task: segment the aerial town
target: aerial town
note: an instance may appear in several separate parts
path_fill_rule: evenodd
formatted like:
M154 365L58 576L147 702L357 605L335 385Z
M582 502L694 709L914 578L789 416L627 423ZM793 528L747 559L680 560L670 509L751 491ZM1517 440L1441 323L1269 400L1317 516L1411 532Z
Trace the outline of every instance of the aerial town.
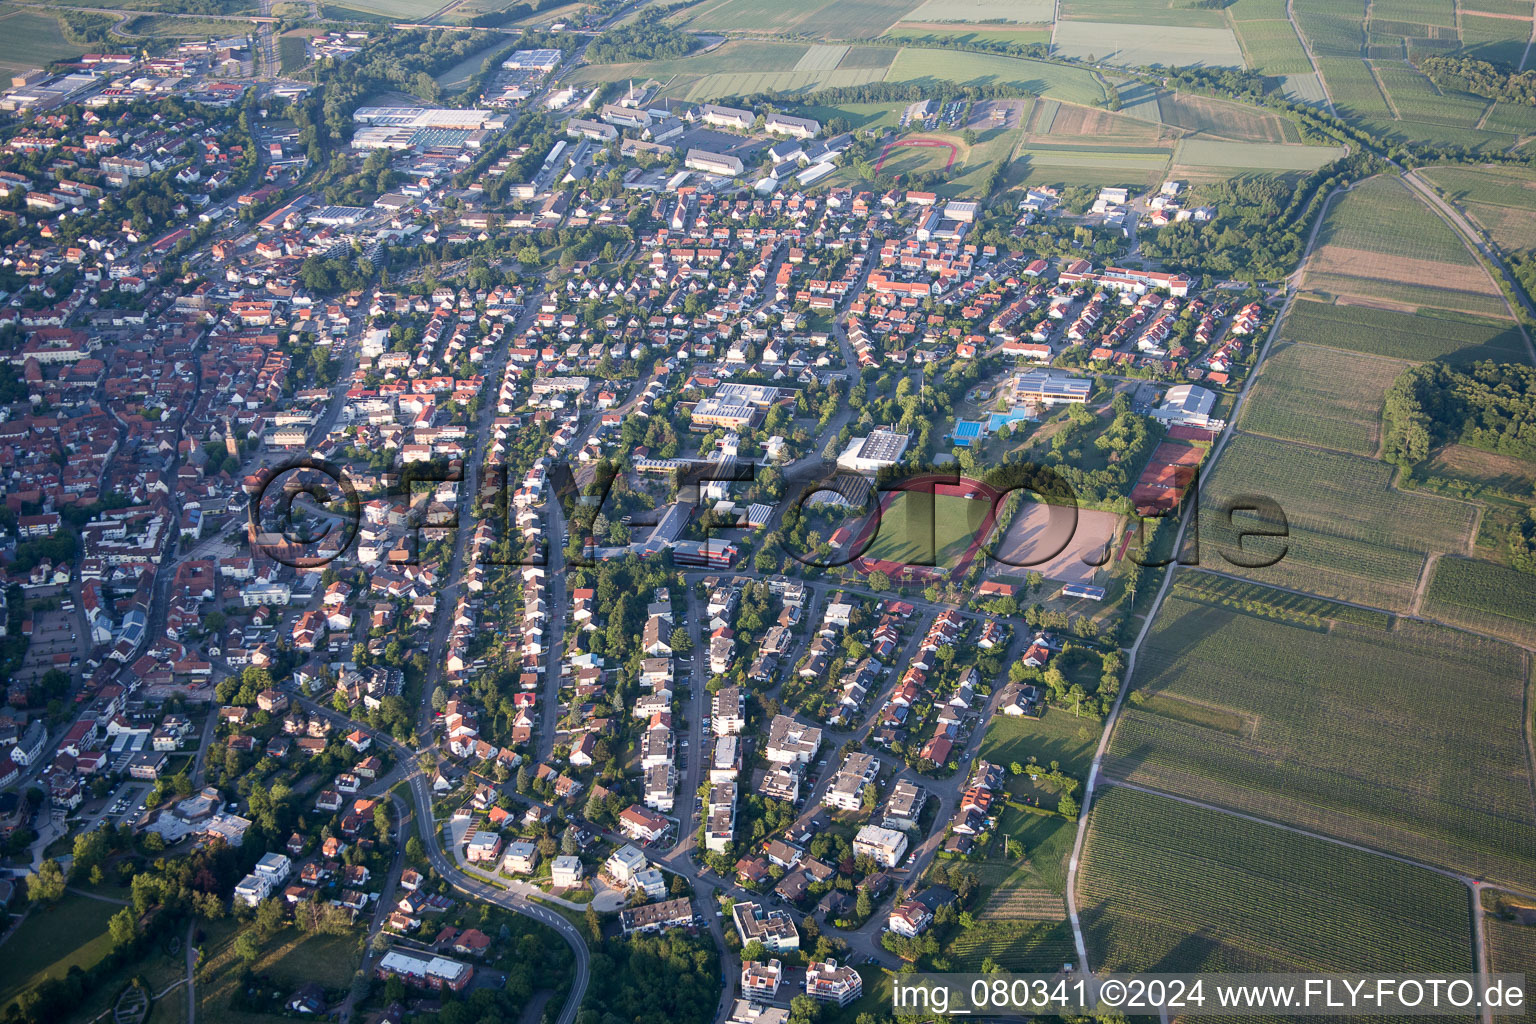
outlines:
M875 130L796 106L680 100L659 75L597 83L576 74L622 6L585 25L497 34L494 56L430 102L411 83L484 52L488 39L413 26L316 30L280 40L321 73L310 78L253 76L275 45L265 32L93 54L15 75L0 99L0 354L9 366L0 413L0 661L0 895L18 946L56 921L103 934L85 968L52 969L53 955L2 984L5 1022L225 1020L300 1014L347 1022L695 1020L763 1024L886 1020L891 976L903 968L1072 973L1084 955L1057 887L1101 733L1164 590L1180 514L1239 409L1287 291L1149 259L1139 239L1231 215L1190 182L963 190L877 175L883 132L1011 124L1013 99L932 97L899 104L897 128ZM1025 956L1020 921L1050 925L1038 955Z

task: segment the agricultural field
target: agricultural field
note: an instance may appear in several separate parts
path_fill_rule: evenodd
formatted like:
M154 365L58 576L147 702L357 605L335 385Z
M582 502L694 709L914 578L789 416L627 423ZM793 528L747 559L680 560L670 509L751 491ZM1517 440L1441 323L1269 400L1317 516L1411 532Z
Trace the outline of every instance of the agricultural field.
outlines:
M1142 147L1049 146L1035 143L1023 143L1020 147L1006 177L1008 185L1029 184L1065 185L1082 184L1120 184L1147 187L1166 179L1172 148Z
M1381 414L1386 392L1409 363L1304 344L1284 343L1271 350L1242 410L1239 426L1245 431L1372 457L1378 452L1381 434Z
M1047 23L1053 20L1055 7L1054 0L925 0L919 6L909 11L901 20L912 22L986 22Z
M1110 23L1089 21L1063 20L1056 24L1053 40L1053 51L1066 56L1126 66L1166 65L1245 66L1243 52L1229 27L1192 27L1171 25Z
M1292 9L1298 27L1309 43L1316 57L1343 57L1358 58L1365 41L1363 25L1366 5L1364 0L1293 0Z
M1211 551L1212 566L1262 582L1398 611L1408 610L1429 552L1469 552L1476 509L1464 501L1393 489L1391 468L1375 460L1239 432L1204 480L1200 522L1202 543ZM1247 496L1266 497L1278 503L1285 517L1286 539L1260 539L1253 534L1261 525L1250 513L1228 513L1228 504ZM1237 563L1253 564L1274 559L1273 565L1247 568Z
M1305 74L1313 70L1292 24L1283 18L1278 20L1235 20L1235 30L1248 64L1253 69L1267 75Z
M1483 126L1488 130L1508 133L1524 137L1536 133L1536 108L1500 101L1494 105Z
M979 973L985 960L992 959L1005 970L1026 973L1049 973L1059 970L1063 964L1073 962L1075 946L1071 926L1064 921L1039 921L986 919L967 929L961 930L946 942L944 950L953 971Z
M1276 143L1242 142L1202 138L1183 139L1175 149L1174 160L1177 170L1187 167L1193 172L1214 168L1232 171L1248 170L1281 173L1289 171L1312 171L1347 155L1343 146L1313 146Z
M925 49L907 47L899 52L885 80L892 82L920 82L952 81L964 84L1008 84L1038 95L1045 95L1071 102L1092 105L1106 99L1103 87L1091 72L1084 69L992 54Z
M663 94L699 100L748 92L756 88L811 88L832 84L851 84L879 80L885 75L881 69L864 69L799 72L793 70L810 49L806 45L748 40L731 40L709 52L670 60L581 66L570 78L574 84L590 84L631 79L654 79L663 83Z
M1165 126L1100 108L1043 100L1036 104L1033 117L1026 121L1026 141L1040 143L1060 143L1069 139L1085 142L1097 142L1107 145L1145 146L1171 142L1177 137L1176 132Z
M1498 918L1491 915L1485 918L1484 925L1489 971L1500 973L1523 973L1529 977L1536 977L1536 926ZM1529 1008L1522 1019L1529 1020L1533 1012Z
M1369 629L1389 630L1395 618L1390 613L1337 602L1293 591L1280 590L1230 576L1192 569L1177 573L1172 585L1174 594L1186 599L1233 609L1252 615L1321 628L1333 623L1346 623ZM1241 716L1230 716L1246 722Z
M1473 166L1441 165L1421 169L1417 174L1433 183L1485 230L1502 248L1514 250L1536 247L1536 172L1522 166L1488 165Z
M1460 31L1463 53L1478 59L1520 67L1530 38L1530 23L1519 20L1479 16L1464 12L1460 19Z
M1441 90L1425 76L1404 63L1377 61L1371 64L1378 80L1384 88L1391 106L1400 119L1448 125L1463 128L1476 128L1493 101L1462 92Z
M808 36L814 38L841 39L870 38L881 35L911 9L911 0L757 0L704 0L675 15L674 22L694 31L759 32Z
M1536 577L1502 565L1464 558L1442 557L1436 561L1421 612L1428 617L1529 645L1536 642Z
M1109 788L1095 805L1081 865L1082 913L1090 959L1095 969L1143 971L1316 971L1405 972L1470 971L1473 967L1469 895L1464 885L1436 873L1244 819L1121 788Z
M808 48L798 61L792 70L799 72L814 72L829 71L838 67L850 48L846 45L816 45Z
M366 15L373 15L389 19L408 20L418 20L436 12L445 6L446 0L333 0L324 5L329 8L357 11Z
M1461 363L1487 358L1505 361L1526 361L1528 357L1519 329L1510 322L1429 312L1412 314L1360 305L1338 305L1298 298L1283 320L1280 335L1282 339L1419 362L1443 357Z
M0 5L0 71L7 75L42 66L53 61L76 57L86 48L64 39L58 18L48 13L9 5Z
M1357 56L1324 56L1316 50L1318 67L1324 78L1336 109L1342 117L1356 119L1377 119L1389 122L1393 120L1394 114L1369 66Z
M1298 143L1302 141L1294 123L1277 115L1229 101L1184 93L1161 92L1156 99L1160 120L1169 126L1216 137L1245 142L1276 143Z
M904 564L936 566L950 570L958 567L962 557L977 541L979 532L987 523L991 509L991 502L952 495L897 491L879 516L878 531L863 552L863 557Z
M1424 465L1424 475L1468 481L1477 487L1518 495L1523 495L1536 488L1536 463L1459 444L1451 444L1438 449Z
M980 28L961 23L921 22L901 22L883 34L883 38L903 40L915 44L949 43L972 44L1001 43L1025 45L1050 43L1052 33L1049 26L1006 26L990 25Z
M1395 306L1409 312L1426 307L1498 317L1508 315L1504 299L1482 265L1468 251L1457 234L1396 178L1378 177L1362 183L1331 202L1318 237L1318 245L1307 261L1303 288L1332 297L1347 297L1375 304Z
M1524 653L1509 644L1418 621L1398 619L1389 630L1337 622L1324 627L1281 621L1174 595L1165 600L1140 653L1132 685L1145 697L1167 696L1225 711L1246 724L1238 731L1169 717L1132 700L1118 724L1103 768L1108 775L1462 871L1527 885L1536 877L1536 819L1522 725L1527 671Z
M1220 10L1198 8L1178 0L1061 0L1059 17L1063 20L1075 20L1105 22L1143 26L1153 25L1218 28L1226 26L1227 22Z

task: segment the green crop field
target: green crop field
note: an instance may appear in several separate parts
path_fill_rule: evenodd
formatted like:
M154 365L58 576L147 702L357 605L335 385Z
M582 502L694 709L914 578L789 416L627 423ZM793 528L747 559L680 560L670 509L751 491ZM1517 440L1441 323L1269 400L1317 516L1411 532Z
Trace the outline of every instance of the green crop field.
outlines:
M1357 57L1326 57L1318 55L1318 66L1327 83L1328 90L1340 115L1353 118L1376 118L1391 121L1393 113L1368 65Z
M1373 64L1376 75L1386 90L1392 106L1402 119L1472 128L1480 123L1492 101L1463 92L1441 90L1426 77L1406 64L1378 61Z
M1460 363L1482 358L1527 361L1526 350L1518 329L1512 323L1473 317L1454 317L1429 313L1412 314L1357 305L1337 305L1302 299L1293 303L1280 328L1283 339L1414 361L1448 358Z
M1105 101L1104 90L1092 73L1085 69L998 55L907 47L900 50L885 80L892 82L928 82L951 81L963 84L996 85L1009 84L1038 95L1046 95L1076 103L1091 105Z
M1252 68L1266 75L1279 75L1307 73L1313 70L1293 26L1284 18L1280 20L1236 20L1235 27L1238 38Z
M1104 768L1109 775L1444 866L1524 885L1536 878L1536 819L1523 732L1526 669L1523 652L1509 644L1418 621L1399 619L1389 631L1340 623L1321 629L1171 596L1164 602L1141 649L1132 686L1148 696L1165 695L1227 711L1246 723L1237 731L1177 720L1130 702L1116 728Z
M327 5L353 10L390 19L417 20L435 12L445 6L445 0L330 0Z
M1390 466L1369 459L1244 433L1236 434L1204 482L1200 522L1202 543L1210 548L1219 568L1266 583L1400 611L1408 610L1428 553L1469 551L1475 514L1474 506L1457 500L1392 489ZM1248 512L1229 513L1231 507L1252 507L1238 500L1251 496L1270 498L1282 509L1288 534L1283 541L1241 535L1279 526L1266 519L1262 524ZM1248 568L1236 563L1272 560L1284 552L1272 565Z
M1256 21L1287 21L1288 19L1285 0L1233 0L1226 9L1235 22Z
M884 33L883 38L904 40L916 45L948 43L973 44L1007 43L1024 45L1049 43L1052 33L1048 26L1014 27L1005 26L978 28L962 23L934 23L922 26L900 23Z
M1521 166L1484 165L1476 166L1443 165L1427 167L1419 173L1438 186L1504 248L1514 250L1536 247L1536 172ZM1530 129L1536 133L1536 121Z
M1172 592L1185 599L1229 608L1249 614L1295 624L1323 627L1330 622L1342 622L1365 628L1389 630L1396 618L1390 613L1337 602L1292 591L1280 590L1230 576L1192 569L1178 572L1172 585Z
M1536 976L1536 927L1494 917L1490 915L1484 921L1489 963L1488 971L1502 973L1524 973L1528 979ZM1520 1020L1530 1020L1533 1012L1529 1008Z
M1230 27L1190 27L1169 25L1112 23L1088 21L1064 20L1057 23L1053 37L1054 51L1069 57L1093 59L1117 65L1134 66L1157 64L1245 67L1245 62L1241 48Z
M1345 57L1358 58L1365 41L1363 25L1366 5L1364 0L1293 0L1292 8L1299 29L1306 37L1316 57Z
M1144 971L1294 971L1427 972L1472 970L1470 903L1466 887L1436 873L1277 828L1152 795L1112 787L1095 803L1082 864L1082 915L1093 969Z
M1302 141L1294 123L1273 113L1265 112L1230 101L1184 93L1161 92L1157 96L1157 105L1160 119L1170 126L1217 137L1245 142L1272 143L1298 143Z
M1309 171L1323 166L1347 154L1343 146L1312 146L1277 143L1241 142L1200 138L1180 140L1175 152L1174 163L1195 168L1219 168L1278 171Z
M950 961L950 971L980 973L984 961L990 958L1005 970L1026 973L1052 973L1075 959L1073 934L1070 925L1064 921L986 920L956 934L945 945L944 952Z
M1382 176L1364 182L1331 202L1318 237L1319 244L1307 260L1304 288L1327 295L1353 297L1369 303L1417 309L1430 308L1492 316L1509 316L1504 299L1482 265L1473 257L1454 230L1396 178Z
M976 541L990 509L989 502L952 495L932 495L903 491L896 494L880 516L878 532L863 554L866 558L918 565L933 565L948 569L957 567L961 557Z
M87 48L65 41L58 18L45 12L7 6L0 9L0 70L7 73L18 72L42 66L57 60L76 57Z
M682 11L675 20L693 31L755 31L833 39L869 38L880 35L912 8L909 0L746 0L705 0Z
M1075 147L1063 146L1049 147L1032 143L1022 144L1006 178L1010 186L1024 183L1056 185L1089 184L1118 184L1146 186L1166 178L1171 149L1130 149L1084 146Z
M1428 26L1454 27L1456 23L1455 0L1375 0L1370 7L1371 21L1408 22Z
M1243 430L1374 457L1379 447L1382 408L1386 391L1408 363L1309 345L1283 344L1271 350L1243 408L1239 424Z
M1526 644L1536 643L1536 577L1502 565L1464 558L1440 557L1435 565L1422 610L1426 616Z
M1530 23L1516 20L1463 14L1460 20L1460 30L1464 53L1475 58L1520 67L1530 36Z
M1060 19L1108 22L1125 24L1223 28L1227 21L1219 10L1197 8L1180 0L1062 0L1060 7Z
M1536 108L1502 101L1495 104L1484 125L1490 131L1506 132L1514 135L1525 136L1536 134Z
M916 22L983 22L1046 23L1054 19L1054 0L925 0L920 5L906 14L902 20Z

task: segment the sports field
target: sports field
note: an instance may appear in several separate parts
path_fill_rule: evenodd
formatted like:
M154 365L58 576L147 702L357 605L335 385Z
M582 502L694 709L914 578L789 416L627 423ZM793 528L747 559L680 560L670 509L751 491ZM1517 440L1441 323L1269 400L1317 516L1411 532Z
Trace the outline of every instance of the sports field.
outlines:
M1386 464L1355 455L1324 450L1240 432L1234 436L1204 483L1201 504L1201 539L1212 566L1265 583L1399 611L1409 610L1429 552L1469 552L1476 508L1466 502L1415 492L1401 492L1391 487L1392 471ZM1279 526L1230 509L1246 507L1247 496L1265 497L1280 505L1289 535L1283 541L1240 536L1259 527ZM1278 556L1273 565L1257 567L1258 562Z
M1109 788L1095 804L1083 856L1080 903L1090 962L1096 970L1165 971L1294 971L1427 972L1472 970L1470 903L1467 887L1441 875L1252 821L1121 788Z
M1463 317L1433 311L1416 314L1356 304L1340 305L1302 299L1293 303L1281 326L1282 339L1414 361L1447 358L1459 363L1486 357L1504 361L1528 361L1528 356L1518 328L1510 322L1478 317Z
M877 533L862 554L865 559L953 570L959 566L963 555L978 541L978 534L988 522L992 511L990 502L948 494L927 494L914 491L901 491L894 494L879 517Z
M1190 65L1244 67L1245 63L1241 48L1231 29L1226 27L1199 27L1064 20L1057 23L1053 38L1053 51L1061 55L1127 66L1163 65L1168 66Z
M1431 624L1400 619L1388 630L1345 623L1322 627L1284 622L1173 595L1164 602L1142 647L1131 685L1146 695L1164 695L1226 711L1244 723L1236 730L1176 720L1130 702L1116 728L1104 769L1110 775L1478 875L1529 885L1536 877L1536 818L1522 724L1527 671L1523 652L1511 645Z
M1448 556L1437 559L1422 610L1426 616L1528 645L1536 644L1536 578L1511 568L1489 562Z
M1030 501L1021 505L1003 536L989 545L989 551L1006 571L1039 571L1046 579L1067 583L1090 583L1097 569L1114 553L1109 548L1121 518L1112 513L1089 509L1072 509Z
M1467 250L1457 234L1395 177L1381 176L1364 182L1331 202L1314 250L1308 261L1304 281L1305 289L1331 296L1363 300L1409 312L1425 307L1497 317L1508 315L1502 296L1484 269Z
M1304 344L1282 343L1271 350L1242 410L1239 425L1244 431L1370 456L1377 454L1381 433L1381 416L1386 391L1409 363Z

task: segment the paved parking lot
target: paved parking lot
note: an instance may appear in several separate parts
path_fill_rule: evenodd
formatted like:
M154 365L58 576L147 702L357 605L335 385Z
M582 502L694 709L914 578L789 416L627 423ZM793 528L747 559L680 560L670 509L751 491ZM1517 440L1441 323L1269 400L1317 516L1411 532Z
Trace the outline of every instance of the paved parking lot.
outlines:
M17 680L30 684L36 681L52 668L58 668L74 676L78 675L88 650L87 641L76 635L78 620L75 614L54 610L33 613L33 630L26 656L16 675Z

